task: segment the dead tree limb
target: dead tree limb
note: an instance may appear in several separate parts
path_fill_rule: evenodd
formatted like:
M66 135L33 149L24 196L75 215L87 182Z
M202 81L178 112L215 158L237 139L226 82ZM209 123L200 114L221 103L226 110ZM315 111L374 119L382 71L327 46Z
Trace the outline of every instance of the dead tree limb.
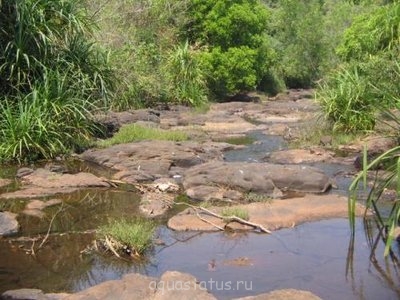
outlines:
M222 227L212 223L212 222L201 217L198 211L202 211L210 215L219 219L223 220L228 223L233 222L237 222L246 225L250 226L262 232L271 234L271 231L265 228L260 224L255 223L248 221L245 220L236 216L232 216L226 217L211 211L205 208L198 206L197 206L182 202L179 202L178 205L186 205L190 207L196 211L196 215L203 221L221 230L225 230Z

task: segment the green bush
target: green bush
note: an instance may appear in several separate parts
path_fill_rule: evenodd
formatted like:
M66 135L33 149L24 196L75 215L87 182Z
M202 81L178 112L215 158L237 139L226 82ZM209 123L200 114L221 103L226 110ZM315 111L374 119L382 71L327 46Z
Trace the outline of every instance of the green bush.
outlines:
M400 50L399 36L400 10L400 2L378 7L358 17L345 33L343 39L337 50L338 55L343 61L342 66L332 73L320 86L318 96L327 118L332 121L337 129L342 129L346 131L369 130L374 129L376 121L375 111L397 107L400 90L398 83L400 79L400 67L398 61Z
M208 85L211 92L219 98L235 94L242 91L254 90L267 72L271 58L271 49L268 45L268 40L266 32L269 17L267 7L257 0L236 1L212 0L191 0L187 13L192 18L184 25L182 34L187 37L190 43L202 46L203 52L200 56L201 63L209 76Z
M400 43L400 3L394 3L392 4L378 7L374 10L365 14L360 15L345 32L342 42L337 49L338 55L344 60L348 61L353 59L358 60L368 60L371 55L376 55L383 51L388 51L399 48Z

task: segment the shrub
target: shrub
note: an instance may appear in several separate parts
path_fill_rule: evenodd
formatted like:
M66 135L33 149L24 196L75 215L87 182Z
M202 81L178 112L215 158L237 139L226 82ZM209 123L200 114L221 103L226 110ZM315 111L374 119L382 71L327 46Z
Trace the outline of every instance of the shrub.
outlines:
M203 54L200 55L201 62L208 74L208 87L214 95L220 98L243 91L254 90L267 72L271 57L270 49L266 33L268 17L268 10L260 1L254 0L239 1L207 0L191 0L188 9L188 14L192 18L183 26L182 34L187 37L191 44L197 44L204 47Z
M374 128L376 121L375 111L384 108L389 109L397 106L398 102L394 101L400 94L400 89L398 83L400 79L400 66L398 62L400 48L399 37L400 3L393 3L375 9L370 12L361 15L344 34L343 41L336 51L344 61L341 68L331 74L319 88L319 97L327 118L333 122L336 128L347 131L370 130Z

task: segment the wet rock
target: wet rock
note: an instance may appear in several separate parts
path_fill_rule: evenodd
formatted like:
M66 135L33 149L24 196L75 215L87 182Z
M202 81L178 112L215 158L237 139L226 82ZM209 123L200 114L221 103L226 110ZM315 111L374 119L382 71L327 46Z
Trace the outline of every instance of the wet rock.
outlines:
M6 193L0 195L0 198L6 199L17 198L32 198L43 197L66 193L70 193L80 188L99 187L110 187L110 184L104 179L96 176L90 173L82 172L74 174L64 174L53 172L43 168L39 168L27 175L24 175L22 179L23 184L22 189L14 192Z
M42 197L46 197L74 192L78 190L79 189L75 187L53 188L47 188L31 186L26 186L21 189L13 192L8 193L0 194L0 199L15 199L19 198L26 199L30 199Z
M282 165L266 163L224 162L214 161L190 168L184 174L183 185L186 191L189 190L189 194L196 194L195 187L204 186L218 187L224 189L236 190L242 192L252 192L270 196L276 193L276 189L283 191L290 191L314 193L323 193L331 186L330 179L322 171L308 166L296 165ZM217 193L213 187L212 193Z
M45 188L57 188L76 187L80 188L87 187L110 187L110 184L105 180L94 175L90 173L82 172L74 174L61 174L45 169L39 168L32 173L24 177L24 183L35 186Z
M237 208L248 212L250 222L257 223L270 230L276 230L282 228L289 228L305 222L314 221L331 218L348 217L348 197L328 194L326 195L308 195L301 197L287 199L283 201L279 200L264 202L245 204L233 206L233 208ZM202 217L211 223L205 222L199 218L194 210L190 208L169 219L168 226L174 230L185 231L189 230L202 231L216 231L220 229L210 224L224 227L226 223L222 220L208 214L203 214ZM365 208L357 204L356 213L359 216L363 215ZM220 207L212 207L206 208L219 214L224 209ZM247 226L240 229L252 229Z
M321 298L308 291L292 289L284 289L282 290L278 290L263 294L241 298L237 298L234 300L288 300L292 299L293 300L321 300Z
M0 236L6 236L10 235L15 234L17 233L19 229L19 225L17 219L16 221L17 216L16 214L9 212L0 212Z
M89 299L96 300L112 300L116 299L123 300L133 300L152 299L156 290L157 279L138 274L129 274L124 276L119 280L115 280L107 281L97 285L75 294L73 294L63 299L66 300L85 300Z
M318 162L324 162L333 160L333 153L323 149L313 148L311 149L295 149L283 150L271 153L268 158L268 161L272 163L285 164L296 164Z
M132 143L116 145L105 149L92 149L85 152L81 155L82 159L92 162L114 169L118 171L114 176L115 179L125 181L131 183L136 183L142 181L152 181L158 178L171 176L170 171L173 168L186 168L203 163L212 159L223 159L222 151L234 149L235 146L225 143L218 143L212 142L205 144L193 142L149 141L141 141Z

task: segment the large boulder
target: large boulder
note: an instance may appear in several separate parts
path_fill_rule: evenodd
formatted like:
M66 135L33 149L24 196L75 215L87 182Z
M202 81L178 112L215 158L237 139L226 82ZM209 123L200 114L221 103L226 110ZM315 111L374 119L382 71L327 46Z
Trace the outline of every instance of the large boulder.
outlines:
M105 149L92 149L85 152L81 155L82 159L116 170L118 172L114 175L114 179L121 180L130 183L144 182L152 181L158 178L168 177L172 168L186 168L206 162L213 159L223 159L222 151L234 149L235 146L225 143L218 143L212 142L205 144L194 142L152 141L148 140L144 141L116 145Z
M264 163L228 162L214 161L207 163L192 167L184 173L183 185L189 196L203 193L207 197L203 187L200 191L199 187L209 186L213 194L218 194L217 188L222 188L225 192L221 194L225 195L226 189L235 190L242 192L251 192L273 197L277 194L277 189L284 192L289 191L312 193L322 193L328 190L331 185L330 178L321 171L315 168L309 166L295 165L285 165ZM201 198L197 200L207 200Z

